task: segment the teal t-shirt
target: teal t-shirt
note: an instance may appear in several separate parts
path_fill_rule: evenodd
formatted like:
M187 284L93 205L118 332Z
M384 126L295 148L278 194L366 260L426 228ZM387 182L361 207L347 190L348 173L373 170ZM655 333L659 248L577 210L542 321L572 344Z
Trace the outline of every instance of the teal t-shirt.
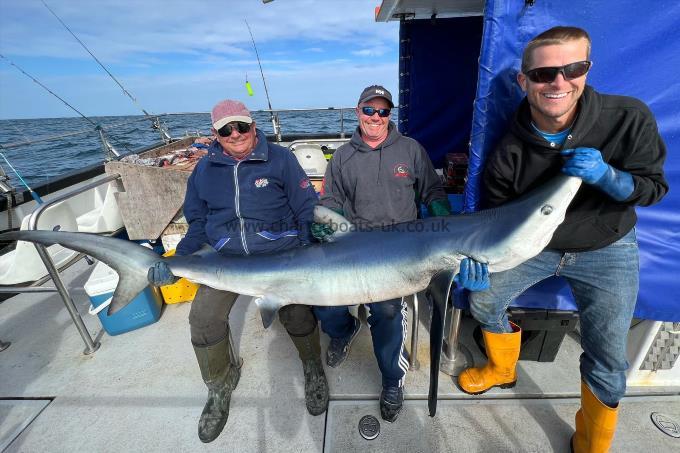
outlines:
M563 131L556 133L550 133L540 130L532 121L531 124L535 131L546 140L551 143L553 142L560 146L562 146L565 141L567 137L570 133L572 128L571 126Z

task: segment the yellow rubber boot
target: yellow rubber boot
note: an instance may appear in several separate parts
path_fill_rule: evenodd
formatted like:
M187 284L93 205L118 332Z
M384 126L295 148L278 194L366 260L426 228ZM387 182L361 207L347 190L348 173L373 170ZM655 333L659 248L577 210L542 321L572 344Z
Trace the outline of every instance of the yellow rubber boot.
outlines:
M482 330L488 361L484 367L478 368L468 368L461 373L458 378L459 388L469 394L481 394L493 387L508 388L514 387L516 383L516 364L520 354L521 338L521 329L516 324L510 323L513 333L494 333Z
M577 412L575 418L576 430L571 442L572 451L576 453L604 453L608 452L615 433L617 421L618 408L612 408L601 402L592 392L586 384L582 381L581 386L581 407Z

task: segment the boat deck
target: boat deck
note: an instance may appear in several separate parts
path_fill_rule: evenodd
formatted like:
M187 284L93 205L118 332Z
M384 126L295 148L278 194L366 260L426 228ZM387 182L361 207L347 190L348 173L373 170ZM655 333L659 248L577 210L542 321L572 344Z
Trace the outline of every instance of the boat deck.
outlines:
M554 363L519 361L517 387L509 390L494 389L481 396L467 396L456 389L446 375L440 374L438 413L435 418L428 417L429 353L426 310L421 308L418 358L422 367L407 374L405 408L393 425L379 419L380 379L365 321L347 361L336 369L325 368L332 394L328 413L314 418L306 412L303 396L303 376L297 353L279 322L265 331L255 306L241 296L230 316L234 339L244 361L240 382L232 397L230 418L220 437L210 444L201 444L195 432L206 394L189 340L188 304L166 305L158 323L113 338L104 333L97 318L87 314L89 301L82 288L93 268L82 260L62 274L90 333L101 342L101 348L91 356L82 355L84 345L57 293L22 294L0 303L0 340L13 342L0 356L0 451L14 452L215 451L259 452L342 452L347 451L396 452L497 452L568 452L574 413L579 408L578 337L567 335ZM623 402L612 452L679 451L680 440L661 433L651 422L650 413L659 411L680 421L680 387L631 387ZM380 420L380 434L375 440L364 440L358 433L359 418L370 413ZM470 321L463 326L462 341L472 350L476 361L483 361L472 340ZM329 340L322 335L322 351Z

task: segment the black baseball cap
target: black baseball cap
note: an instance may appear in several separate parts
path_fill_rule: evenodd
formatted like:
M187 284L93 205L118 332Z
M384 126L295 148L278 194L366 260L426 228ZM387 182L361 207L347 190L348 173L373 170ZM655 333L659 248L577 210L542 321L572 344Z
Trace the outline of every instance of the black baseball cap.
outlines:
M358 105L368 101L377 97L381 97L387 100L391 109L395 106L392 101L392 95L387 89L382 86L378 85L371 85L363 90L358 101Z

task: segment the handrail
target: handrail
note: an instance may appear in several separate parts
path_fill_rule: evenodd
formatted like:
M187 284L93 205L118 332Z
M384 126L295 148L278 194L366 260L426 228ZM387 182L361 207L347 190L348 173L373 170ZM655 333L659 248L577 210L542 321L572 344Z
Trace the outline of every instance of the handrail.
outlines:
M57 289L54 287L13 287L10 286L6 287L0 287L0 293L40 293L57 292Z
M84 354L89 355L95 352L100 346L99 342L95 343L92 339L83 322L68 291L60 277L59 272L47 251L46 247L40 244L34 244L35 247L54 283L55 287L63 301L81 337L85 343L86 347ZM40 217L49 207L101 185L114 181L121 177L117 174L112 174L101 179L75 189L65 194L63 194L37 207L30 215L28 225L28 230L32 231L37 229L37 224Z
M43 137L39 137L33 140L25 140L20 142L16 142L4 144L0 144L4 149L10 149L34 144L47 141L50 141L78 135L90 134L97 130L89 129L84 129L84 130L69 132L57 135ZM102 126L102 129L109 130L117 127L134 123L144 120L148 121L150 117L143 117L128 121L110 125ZM162 115L152 115L151 118L158 118Z
M344 123L344 115L346 111L353 111L356 107L326 107L324 108L306 108L284 109L264 109L251 111L251 113L271 113L275 114L293 112L338 112L340 115L340 134L341 138L345 138ZM208 114L211 112L174 112L172 113L164 113L163 116L182 115L187 115Z

